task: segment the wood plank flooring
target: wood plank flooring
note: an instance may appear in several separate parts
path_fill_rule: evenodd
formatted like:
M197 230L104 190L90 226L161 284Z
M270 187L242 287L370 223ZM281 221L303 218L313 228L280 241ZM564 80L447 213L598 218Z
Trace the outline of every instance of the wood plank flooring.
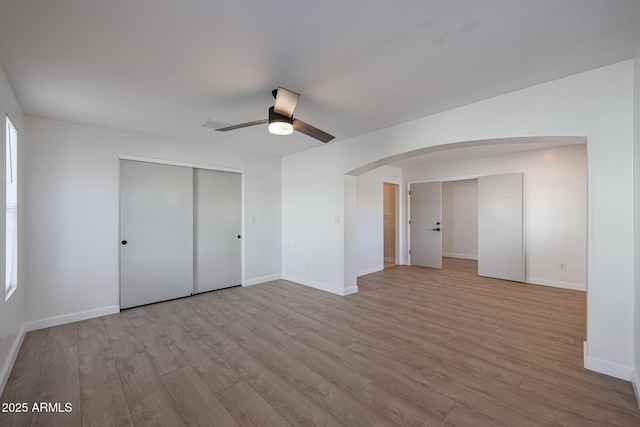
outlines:
M587 371L582 366L582 344L585 338L585 293L477 277L475 261L445 259L443 270L397 266L358 279L359 293L344 298L281 280L247 288L239 287L124 311L119 314L27 333L1 402L52 403L71 404L72 412L0 413L0 426L286 426L290 425L355 426L427 425L432 426L640 426L640 415L630 383Z

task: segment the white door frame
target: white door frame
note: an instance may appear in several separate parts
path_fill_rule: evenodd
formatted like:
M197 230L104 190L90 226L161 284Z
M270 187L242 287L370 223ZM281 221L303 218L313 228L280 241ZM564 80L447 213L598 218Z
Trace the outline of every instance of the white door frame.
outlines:
M241 174L241 196L242 206L241 210L242 220L242 225L241 229L242 237L241 249L242 281L242 286L246 286L245 283L245 231L245 174L246 170L241 169L215 166L204 164L174 161L165 159L150 158L123 154L118 155L118 188L120 188L120 160L128 160L177 166L187 167L195 169L203 169L227 172L232 172ZM118 220L118 236L120 236L121 230L120 217ZM120 253L121 247L119 239L115 239L118 246L118 253ZM120 271L120 255L118 258L118 271ZM121 208L120 193L119 195L119 213Z

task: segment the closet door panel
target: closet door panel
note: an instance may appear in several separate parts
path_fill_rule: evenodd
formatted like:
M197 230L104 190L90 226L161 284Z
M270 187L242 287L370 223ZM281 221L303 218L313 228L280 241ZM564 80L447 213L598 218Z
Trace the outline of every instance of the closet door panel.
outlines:
M243 284L242 283L242 175L237 173L211 170L195 169L195 260L194 264L195 276L194 294Z
M478 274L482 276L521 282L525 282L525 256L524 195L523 191L524 178L522 173L509 174L480 177L478 181Z
M120 160L121 189L120 224L120 308L127 308L190 295L193 289L193 172L191 168L160 164L126 160Z

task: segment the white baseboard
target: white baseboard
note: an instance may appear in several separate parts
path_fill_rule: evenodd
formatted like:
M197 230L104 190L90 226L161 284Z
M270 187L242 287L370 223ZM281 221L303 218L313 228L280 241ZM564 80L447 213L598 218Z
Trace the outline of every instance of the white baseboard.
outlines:
M361 270L360 269L357 273L357 277L381 271L385 268L384 267L383 265L381 266L377 266Z
M587 342L585 341L583 345L584 357L584 368L607 375L627 381L632 381L632 379L635 374L634 369L590 356L589 357Z
M113 314L120 312L120 306L116 305L101 308L83 311L64 315L51 317L34 321L27 322L25 323L26 331L31 331L65 324Z
M445 257L456 258L461 259L478 260L478 256L476 255L467 254L451 253L445 253L443 252L442 256Z
M556 281L549 280L529 277L525 277L525 282L527 283L546 286L567 289L581 291L586 292L586 284L575 283Z
M26 325L23 323L16 336L12 345L7 359L2 367L2 369L0 372L0 395L2 394L6 385L20 349L26 333Z
M634 369L631 382L633 387L637 403L639 408L640 408L640 378L638 375L638 371Z
M358 288L357 286L354 286L344 289L341 295L344 296L345 296L357 293L358 292Z
M347 288L342 288L335 286L311 280L307 279L286 274L283 274L283 279L320 290L332 293L337 295L344 296L359 292L358 291L358 287L354 286Z
M243 285L244 286L246 287L268 282L282 279L282 275L278 274L277 275L273 275L260 277L246 280L245 281Z

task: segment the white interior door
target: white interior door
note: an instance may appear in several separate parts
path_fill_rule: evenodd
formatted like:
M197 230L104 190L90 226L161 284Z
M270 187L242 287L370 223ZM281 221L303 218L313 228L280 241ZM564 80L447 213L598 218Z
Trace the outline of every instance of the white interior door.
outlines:
M523 194L523 173L518 173L483 177L478 178L478 275L483 276L521 282L525 281Z
M195 169L195 216L196 228L195 259L194 263L195 271L195 280L194 293L204 292L242 284L242 175L238 173L199 169Z
M431 182L427 183L410 184L410 264L434 268L442 269L442 247L441 218L442 212L441 203L442 187L441 182Z
M193 288L193 174L191 168L126 160L120 160L121 205L120 218L120 255L121 259L120 296L121 309L191 295Z

